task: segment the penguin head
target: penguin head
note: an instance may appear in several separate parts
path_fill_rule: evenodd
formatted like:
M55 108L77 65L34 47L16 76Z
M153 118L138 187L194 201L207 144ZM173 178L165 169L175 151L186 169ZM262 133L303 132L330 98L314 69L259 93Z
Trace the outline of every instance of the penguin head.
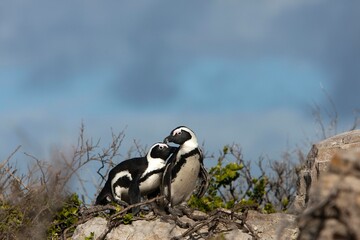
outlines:
M147 155L148 159L150 158L153 159L159 158L165 160L173 153L175 152L176 148L168 145L166 143L162 143L158 142L160 143L155 143L150 149Z
M170 135L168 136L164 139L164 143L173 142L173 143L181 145L185 143L186 142L191 142L197 144L197 139L194 132L189 128L184 126L179 126L171 131Z

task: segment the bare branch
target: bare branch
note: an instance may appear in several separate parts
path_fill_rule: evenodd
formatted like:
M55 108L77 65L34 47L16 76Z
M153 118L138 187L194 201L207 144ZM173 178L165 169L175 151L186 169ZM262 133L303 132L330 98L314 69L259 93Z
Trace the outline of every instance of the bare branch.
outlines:
M19 145L9 156L9 157L2 162L0 166L0 168L4 169L7 174L12 178L21 186L28 191L30 190L24 183L22 180L15 175L16 170L11 171L11 167L6 167L5 164L7 164L14 154L20 149L21 145Z
M21 147L21 145L19 145L8 157L7 159L3 160L1 164L0 165L0 169L4 167L14 155Z

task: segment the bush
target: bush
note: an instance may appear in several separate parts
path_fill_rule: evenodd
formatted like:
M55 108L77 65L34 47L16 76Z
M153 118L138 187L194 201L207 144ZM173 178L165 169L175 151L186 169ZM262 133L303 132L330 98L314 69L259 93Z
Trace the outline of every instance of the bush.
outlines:
M59 151L54 151L51 160L41 160L27 153L24 154L25 158L22 162L31 161L26 172L19 175L20 171L12 161L13 156L18 152L20 146L6 159L0 162L0 239L46 239L47 237L51 239L57 239L62 235L64 230L76 223L79 217L79 213L80 207L83 203L79 200L79 196L69 191L69 183L73 181L79 182L85 195L90 198L87 194L83 179L79 173L80 169L93 163L93 162L110 163L117 154L123 138L123 132L116 134L112 134L112 143L106 148L100 148L98 140L95 144L91 140L85 139L84 126L81 125L78 143L71 152L67 154Z
M48 239L56 239L60 238L65 229L69 229L71 231L75 230L75 228L71 229L72 226L77 222L80 217L79 215L80 207L82 203L79 199L78 195L74 193L73 194L67 197L61 209L55 213L55 215L48 230Z
M256 166L260 172L257 177L253 176L254 168L249 161L245 161L242 157L241 150L238 145L233 145L224 147L218 158L216 166L210 168L209 172L210 176L210 181L209 188L204 197L200 198L192 196L188 202L191 207L198 209L202 211L208 212L220 207L229 209L235 207L240 210L247 208L258 209L265 213L272 213L276 211L286 211L293 200L295 195L296 185L296 167L291 163L291 159L285 158L284 154L282 161L273 161L270 165L266 173L262 166L264 159L261 157Z

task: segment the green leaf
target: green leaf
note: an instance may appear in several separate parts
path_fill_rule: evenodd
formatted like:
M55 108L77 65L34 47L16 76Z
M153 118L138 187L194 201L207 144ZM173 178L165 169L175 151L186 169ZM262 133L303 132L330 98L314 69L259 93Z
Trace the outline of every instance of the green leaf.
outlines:
M124 215L122 219L123 223L127 225L127 224L131 224L133 219L133 215L130 213L128 213Z
M89 236L85 237L85 239L83 240L93 240L94 238L94 232L91 232Z

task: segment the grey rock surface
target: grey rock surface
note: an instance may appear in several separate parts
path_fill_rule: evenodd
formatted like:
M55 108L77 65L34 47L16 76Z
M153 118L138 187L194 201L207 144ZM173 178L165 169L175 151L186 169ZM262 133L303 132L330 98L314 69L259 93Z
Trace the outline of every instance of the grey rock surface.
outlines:
M251 226L259 237L263 240L289 240L297 238L298 230L296 224L296 216L294 215L282 213L264 214L254 211L249 211L247 219L247 223Z
M223 234L221 237L221 235L217 238L221 239L222 236L224 238L222 239L231 240L251 240L254 238L249 234L244 232L238 229L235 229L231 231Z
M312 188L309 194L310 196L308 206L299 219L300 234L298 239L304 240L317 239L321 240L350 239L360 239L360 147L356 150L349 150L336 154L332 159L329 166L329 171L322 174L317 182Z
M99 217L96 217L89 220L85 223L80 225L76 228L74 233L72 237L72 239L77 240L83 240L91 235L91 233L94 233L94 239L95 239L101 235L101 234L107 230L107 220L103 218Z
M305 209L308 202L309 198L310 189L318 182L319 176L328 171L331 160L335 154L340 152L347 151L360 148L360 130L352 130L354 131L345 132L340 134L324 140L318 143L313 145L312 148L308 154L305 165L299 173L298 179L297 194L292 208L293 212L300 213Z
M130 225L121 225L114 229L107 235L106 239L109 240L128 239L130 240L141 239L151 240L170 239L173 237L180 236L187 229L182 229L175 225L167 222L163 222L159 219L151 221L145 221L143 220L135 221Z
M111 230L107 235L105 239L110 240L116 240L120 239L135 240L139 239L150 240L154 240L169 239L181 236L187 229L181 228L171 222L164 222L158 218L150 221L142 220L133 221L133 223L128 225L121 225ZM297 227L295 225L295 216L281 213L268 214L264 214L254 211L249 211L247 223L260 238L265 240L296 239L298 231ZM79 240L89 236L94 231L95 239L107 230L106 224L106 220L98 217L96 217L83 224L78 226L72 238L78 240ZM253 239L252 233L236 228L235 223L234 226L227 226L225 227L231 230L212 236L216 239L239 240L246 240ZM205 239L208 229L206 227L199 229L200 235L196 233L196 239ZM180 219L184 222L189 222L190 224L194 224L193 220L183 217Z

